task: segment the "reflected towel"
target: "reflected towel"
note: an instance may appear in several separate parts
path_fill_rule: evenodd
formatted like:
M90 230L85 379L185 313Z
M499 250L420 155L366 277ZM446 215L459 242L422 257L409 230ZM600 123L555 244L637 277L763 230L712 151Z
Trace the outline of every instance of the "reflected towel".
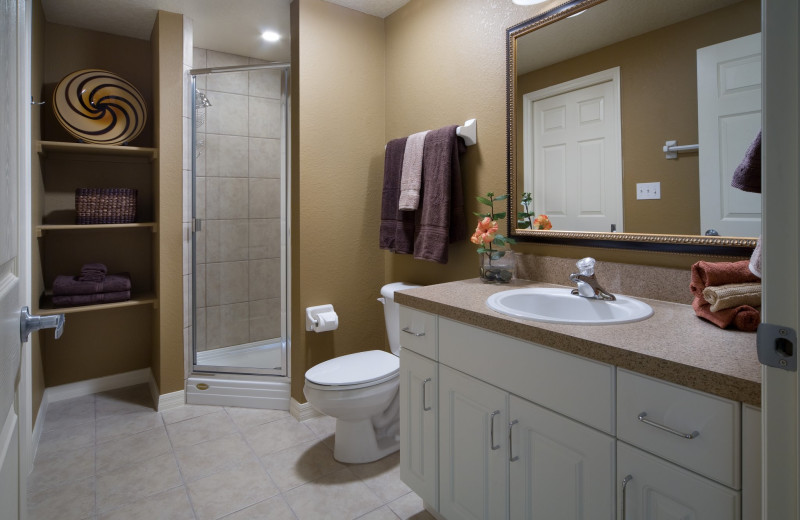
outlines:
M414 258L442 263L448 263L448 243L463 240L467 238L459 155L466 149L463 140L456 135L457 124L428 132L425 141L423 157L421 205L418 232L414 244Z
M741 331L755 332L760 321L760 314L758 310L748 305L743 305L714 312L710 310L710 305L703 295L705 288L709 286L718 286L736 283L749 283L760 282L759 278L752 274L749 269L747 260L736 262L718 262L714 263L702 261L694 264L691 269L691 279L690 290L695 296L692 306L697 316L706 320L722 328L726 328L732 325Z
M59 296L53 296L52 300L55 307L68 307L90 305L96 304L121 302L129 300L131 296L130 291L121 291L119 292L114 292L94 294L73 295Z
M761 252L761 236L759 236L758 240L750 259L749 264L749 269L751 273L761 278L761 263L762 259Z
M762 289L760 283L743 283L741 284L731 284L719 286L710 286L705 288L702 293L704 298L710 305L710 310L714 312L735 307L742 305L749 305L758 308L761 304L761 297Z
M731 186L746 192L761 193L761 130L746 151L743 159L735 171L732 178Z
M88 281L82 281L77 277L60 275L56 277L53 283L53 295L58 296L85 295L131 291L131 281L129 273L121 273L113 275L106 275L104 281L100 282Z
M399 208L402 211L413 211L418 208L422 178L422 166L425 137L429 131L423 131L412 135L408 137L404 152L400 187Z

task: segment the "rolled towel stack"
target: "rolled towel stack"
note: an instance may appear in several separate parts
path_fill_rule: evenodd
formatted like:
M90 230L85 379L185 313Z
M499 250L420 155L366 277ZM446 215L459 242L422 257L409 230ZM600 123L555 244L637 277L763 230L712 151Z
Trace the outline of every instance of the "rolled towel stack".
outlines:
M760 279L750 272L747 260L736 262L697 262L692 266L690 289L695 296L692 305L696 315L722 328L733 326L739 330L751 332L756 331L760 322L760 312L750 302L755 301L756 291L760 302ZM712 310L712 300L716 310ZM706 294L710 296L711 300L707 299ZM759 286L757 292L754 286Z
M84 270L79 276L70 276L60 275L55 278L53 285L53 304L58 307L66 307L127 301L131 298L131 282L130 275L126 273L107 275L103 272L101 281L84 280ZM99 278L99 268L95 273L90 273L90 277Z

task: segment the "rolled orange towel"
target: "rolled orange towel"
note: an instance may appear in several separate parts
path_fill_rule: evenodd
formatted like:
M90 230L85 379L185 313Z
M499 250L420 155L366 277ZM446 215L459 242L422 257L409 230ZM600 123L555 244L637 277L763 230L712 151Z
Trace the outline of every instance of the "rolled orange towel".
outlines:
M716 286L737 283L750 283L759 282L760 278L752 274L749 269L747 260L736 262L709 262L701 261L694 264L691 270L691 280L690 289L695 296L692 305L696 315L722 328L726 328L732 325L740 330L751 332L756 331L760 320L760 314L758 310L748 305L742 305L737 307L711 312L709 303L703 296L703 290L708 286Z

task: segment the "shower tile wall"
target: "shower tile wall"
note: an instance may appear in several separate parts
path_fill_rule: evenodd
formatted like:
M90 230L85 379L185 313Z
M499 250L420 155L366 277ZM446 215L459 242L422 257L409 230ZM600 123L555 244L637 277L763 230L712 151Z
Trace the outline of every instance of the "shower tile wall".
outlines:
M281 75L279 71L264 70L198 76L197 88L206 94L212 105L206 109L204 125L198 128L197 139L203 143L197 162L197 217L203 220L203 231L197 234L196 277L197 281L197 347L199 351L262 341L281 337L280 264L281 240ZM194 67L199 68L262 63L257 60L194 47Z

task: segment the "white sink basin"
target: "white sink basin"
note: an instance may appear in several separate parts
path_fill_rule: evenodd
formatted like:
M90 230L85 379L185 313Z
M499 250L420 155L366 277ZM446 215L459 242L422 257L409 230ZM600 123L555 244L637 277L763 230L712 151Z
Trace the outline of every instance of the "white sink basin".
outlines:
M487 300L487 305L493 310L513 317L543 322L583 325L596 325L630 323L648 318L653 314L652 308L647 304L629 297L616 295L616 301L602 301L571 294L571 289L559 288L528 288L504 291L491 295Z

